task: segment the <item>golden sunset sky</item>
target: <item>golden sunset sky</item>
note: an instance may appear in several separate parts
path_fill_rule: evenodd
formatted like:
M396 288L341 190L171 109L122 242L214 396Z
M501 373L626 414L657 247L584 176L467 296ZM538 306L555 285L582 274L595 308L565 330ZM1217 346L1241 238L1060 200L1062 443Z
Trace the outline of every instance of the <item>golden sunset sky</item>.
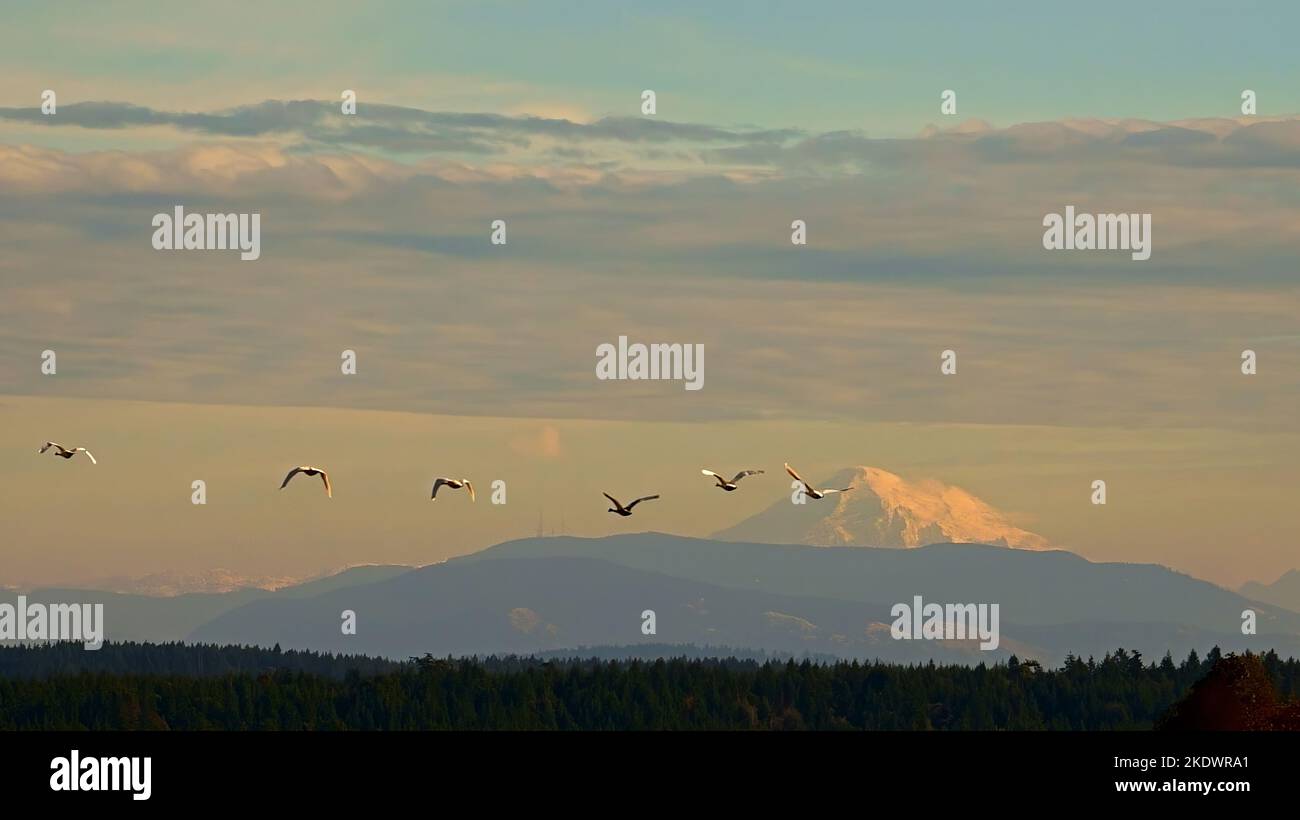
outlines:
M758 511L789 492L780 464L792 461L813 481L855 464L965 487L1023 527L1094 560L1156 562L1226 585L1273 578L1298 565L1300 306L1300 117L1293 25L1208 14L1164 21L1156 11L1116 5L1135 25L1123 31L1058 10L867 14L851 4L822 19L702 11L670 2L642 12L547 4L383 4L367 15L323 3L309 15L256 4L261 24L237 45L195 11L102 3L59 25L43 6L9 11L0 41L0 561L0 586L215 569L297 577L356 563L429 563L560 524L572 535L650 529L704 536ZM1082 212L1152 213L1153 256L1043 250L1042 217L1070 205ZM180 205L192 212L260 213L262 258L250 263L227 251L154 251L151 218ZM618 339L705 345L705 387L595 379L596 349ZM714 493L699 468L768 470L740 493ZM284 472L298 463L330 468L336 498L305 482L277 491ZM607 514L601 492L665 495L626 521ZM427 501L434 475L470 476L481 495ZM44 440L90 447L100 464L35 455ZM1186 44L1209 38L1224 59L1209 66ZM939 113L944 88L958 91L958 115ZM1108 481L1108 505L1090 504L1092 480ZM209 504L190 505L192 480L207 481ZM958 375L940 375L939 355L956 350ZM808 245L790 244L793 219L807 221ZM507 505L489 503L492 480L507 481ZM341 114L342 89L357 90L357 115ZM1240 92L1258 92L1258 114L1241 114ZM340 373L341 351L357 351L357 375ZM658 113L641 115L642 90L657 91ZM488 241L495 219L508 223L507 245ZM57 114L40 113L45 88L58 92ZM1258 374L1240 372L1244 349L1258 353ZM41 374L44 350L58 353L58 374Z

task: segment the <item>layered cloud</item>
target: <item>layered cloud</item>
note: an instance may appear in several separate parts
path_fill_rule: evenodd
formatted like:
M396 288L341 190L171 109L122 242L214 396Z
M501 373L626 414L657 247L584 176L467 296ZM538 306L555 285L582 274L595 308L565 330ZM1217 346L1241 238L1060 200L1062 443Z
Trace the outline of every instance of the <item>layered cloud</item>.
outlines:
M508 155L533 161L629 162L631 156L620 149L638 147L637 159L648 165L673 160L685 165L754 166L827 172L946 162L1024 163L1029 162L1100 161L1215 168L1295 168L1300 166L1300 119L1293 117L1204 118L1165 122L1131 119L1073 119L995 127L976 119L943 130L930 125L913 139L875 138L862 131L807 132L797 128L740 128L678 122L652 117L606 117L584 122L560 117L436 111L378 103L361 103L356 115L343 115L338 101L270 101L213 112L181 112L116 102L83 102L60 105L56 116L45 116L38 107L0 107L0 120L31 127L76 128L115 132L167 128L188 139L276 139L301 150L361 150L396 156L455 155L481 159Z
M105 130L142 129L164 127L202 138L276 138L292 141L302 149L340 148L369 150L394 155L450 154L477 157L507 155L542 146L553 158L580 158L592 156L591 145L689 146L696 152L703 146L778 146L802 135L798 130L732 129L642 117L608 117L589 122L534 116L510 116L494 113L437 112L377 103L361 103L356 115L343 115L340 103L305 100L301 101L269 101L212 113L172 112L123 103L91 102L60 105L55 116L44 116L39 108L0 108L0 119L16 123Z
M204 402L345 406L496 415L625 418L861 418L999 423L1285 427L1300 386L1294 251L1300 235L1298 120L1069 121L996 128L980 123L885 141L854 132L812 134L790 129L738 129L643 119L571 120L437 112L366 103L347 118L331 102L271 103L197 115L115 104L66 104L51 118L25 108L0 110L0 269L7 297L0 306L0 381L7 391ZM670 383L603 384L594 379L595 348L619 337L706 345L706 389L695 396ZM1133 263L1126 254L1070 254L1042 249L1042 217L1068 205L1087 212L1152 212L1155 250L1149 262ZM180 204L190 211L261 212L264 256L254 264L218 252L167 253L150 248L151 218ZM73 130L150 142L151 146L75 152L29 139ZM62 357L59 379L44 379L34 363L47 347ZM1237 365L1246 347L1260 353L1260 376L1244 382ZM960 383L938 375L939 352L958 352ZM358 376L341 377L337 359L344 348L358 351ZM509 225L508 245L491 245L489 225L498 218ZM809 245L790 245L792 220L807 221Z

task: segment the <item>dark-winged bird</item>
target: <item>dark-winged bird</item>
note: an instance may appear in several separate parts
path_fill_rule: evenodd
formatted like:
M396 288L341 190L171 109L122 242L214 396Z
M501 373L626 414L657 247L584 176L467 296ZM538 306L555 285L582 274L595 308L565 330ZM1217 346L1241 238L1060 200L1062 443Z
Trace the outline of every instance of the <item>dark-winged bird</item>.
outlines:
M638 498L625 506L607 493L601 493L615 506L606 511L617 514L624 517L630 516L634 507L641 502L646 501L659 499L660 495L655 495Z

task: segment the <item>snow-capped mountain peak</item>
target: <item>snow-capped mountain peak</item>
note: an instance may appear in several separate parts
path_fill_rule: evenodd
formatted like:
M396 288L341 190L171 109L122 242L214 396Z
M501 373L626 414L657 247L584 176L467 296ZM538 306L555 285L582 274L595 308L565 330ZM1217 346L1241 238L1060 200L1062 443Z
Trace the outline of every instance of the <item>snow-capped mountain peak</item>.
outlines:
M1027 549L1051 549L1050 543L1041 536L1013 525L1002 513L964 489L935 480L912 481L876 467L860 466L844 470L817 484L823 487L852 487L852 491L796 505L787 497L764 511L713 536L725 540L770 543L797 543L826 546L860 545L910 548L938 542L980 543Z

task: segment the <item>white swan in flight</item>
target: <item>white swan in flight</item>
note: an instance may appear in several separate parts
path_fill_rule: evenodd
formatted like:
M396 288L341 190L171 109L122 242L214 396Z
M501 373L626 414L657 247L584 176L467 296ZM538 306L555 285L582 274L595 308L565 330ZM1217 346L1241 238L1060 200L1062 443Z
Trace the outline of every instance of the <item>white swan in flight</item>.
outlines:
M806 495L814 499L822 499L828 494L848 492L854 488L850 487L835 489L818 489L813 487L807 482L786 462L785 467L786 471L797 481L803 485Z
M440 487L446 486L453 490L457 490L462 488L467 488L472 501L475 501L475 492L471 482L467 479L452 479L443 477L439 477L435 481L432 488L431 500L435 499Z
M300 473L310 477L318 475L322 478L328 497L332 498L332 487L327 472L323 469L310 466L298 466L291 470L286 476L282 484L280 489L284 489L295 476Z
M738 489L738 482L747 476L754 475L763 474L764 470L744 470L737 473L733 478L728 481L720 474L707 469L701 469L703 475L715 477L716 486L728 492Z
M48 441L40 448L39 453L43 454L52 448L56 448L55 455L69 460L79 452L84 452L94 465L98 463L92 454L85 447L66 448L56 442Z

